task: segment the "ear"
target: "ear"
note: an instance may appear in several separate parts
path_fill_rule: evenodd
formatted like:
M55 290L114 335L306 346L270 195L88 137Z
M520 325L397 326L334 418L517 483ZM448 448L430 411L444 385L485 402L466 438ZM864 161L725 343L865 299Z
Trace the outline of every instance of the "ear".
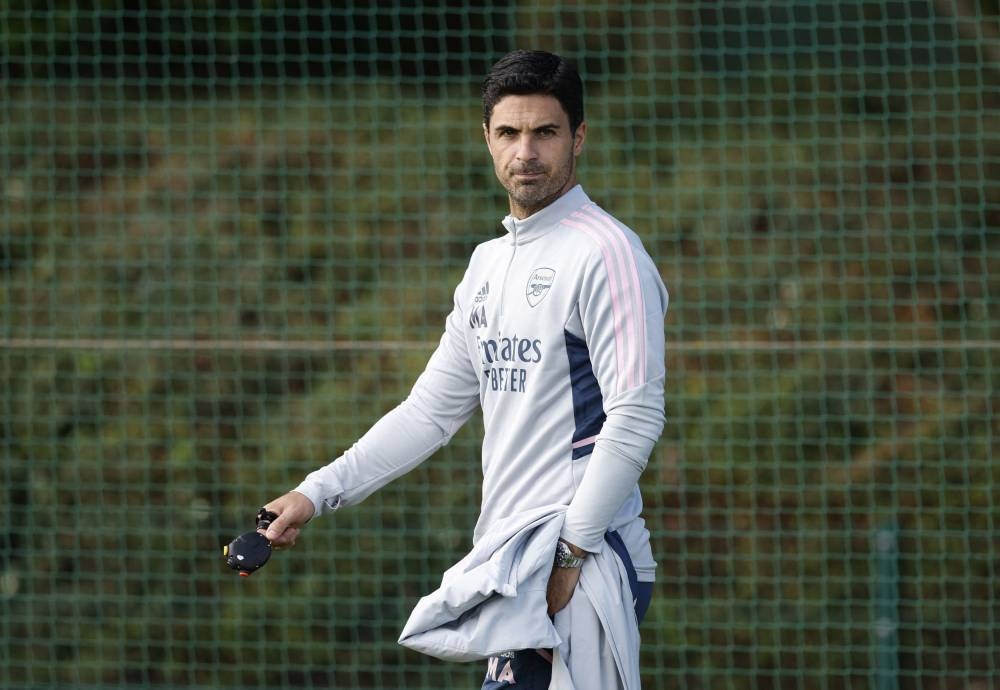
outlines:
M489 152L491 156L493 155L492 144L490 137L488 126L485 122L483 125L483 134L486 145Z
M578 126L574 134L574 140L573 151L575 156L579 156L582 152L583 149L587 131L587 125L586 121L582 121Z

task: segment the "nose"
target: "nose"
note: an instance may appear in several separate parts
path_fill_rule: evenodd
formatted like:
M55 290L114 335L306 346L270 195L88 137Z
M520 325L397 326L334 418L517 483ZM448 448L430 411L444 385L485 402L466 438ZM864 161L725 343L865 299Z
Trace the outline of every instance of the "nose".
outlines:
M532 136L528 133L524 133L519 138L516 154L517 159L523 161L528 161L533 160L537 157L537 153Z

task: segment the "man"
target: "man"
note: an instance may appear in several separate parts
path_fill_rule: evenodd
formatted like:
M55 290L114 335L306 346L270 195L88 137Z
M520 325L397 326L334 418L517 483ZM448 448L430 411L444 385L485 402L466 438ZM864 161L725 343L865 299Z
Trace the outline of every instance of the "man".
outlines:
M619 602L622 607L635 607L635 622L647 608L655 570L637 482L663 426L664 342L662 325L668 297L655 267L636 235L592 202L577 183L576 165L587 137L582 83L571 62L541 51L515 51L496 63L483 83L484 135L498 179L508 193L510 214L502 221L509 234L477 246L460 285L440 343L406 400L379 420L354 446L330 464L308 475L297 488L264 506L278 515L265 534L275 547L293 545L303 525L314 516L356 503L417 465L446 443L480 404L484 419L482 507L473 537L474 544L499 521L523 510L550 505L568 505L548 577L546 596L549 617L560 614L576 593L584 560L611 544L629 574L634 601ZM544 650L519 650L490 661L484 688L548 688L552 657ZM613 688L596 673L593 687ZM573 679L578 688L589 687L587 679Z

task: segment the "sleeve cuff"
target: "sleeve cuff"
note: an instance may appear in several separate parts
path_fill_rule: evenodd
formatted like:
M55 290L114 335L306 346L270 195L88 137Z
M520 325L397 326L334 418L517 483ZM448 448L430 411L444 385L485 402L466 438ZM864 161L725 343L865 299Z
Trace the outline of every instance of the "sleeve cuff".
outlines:
M600 551L603 541L603 534L595 542L581 533L565 528L561 531L560 538L565 541L590 553L595 553Z
M324 499L321 494L320 487L306 480L292 490L303 495L312 502L314 509L313 518L335 510L339 508L341 503L339 495L332 499Z

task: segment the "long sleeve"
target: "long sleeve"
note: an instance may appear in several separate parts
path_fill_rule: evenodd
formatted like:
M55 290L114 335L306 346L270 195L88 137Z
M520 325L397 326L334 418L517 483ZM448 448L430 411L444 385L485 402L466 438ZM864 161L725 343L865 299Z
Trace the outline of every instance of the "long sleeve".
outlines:
M569 507L562 537L586 550L596 551L616 513L634 490L664 423L664 382L665 378L663 322L668 304L668 296L654 264L631 233L615 226L606 226L603 233L595 233L601 252L588 271L580 297L580 319L595 374L603 394L606 419L596 442L586 471Z
M357 504L379 488L414 468L448 442L454 434L471 415L479 403L478 379L468 356L460 327L464 318L456 296L454 307L446 322L446 327L438 346L406 399L377 422L349 449L331 463L309 474L294 490L312 499L316 515L344 506Z

